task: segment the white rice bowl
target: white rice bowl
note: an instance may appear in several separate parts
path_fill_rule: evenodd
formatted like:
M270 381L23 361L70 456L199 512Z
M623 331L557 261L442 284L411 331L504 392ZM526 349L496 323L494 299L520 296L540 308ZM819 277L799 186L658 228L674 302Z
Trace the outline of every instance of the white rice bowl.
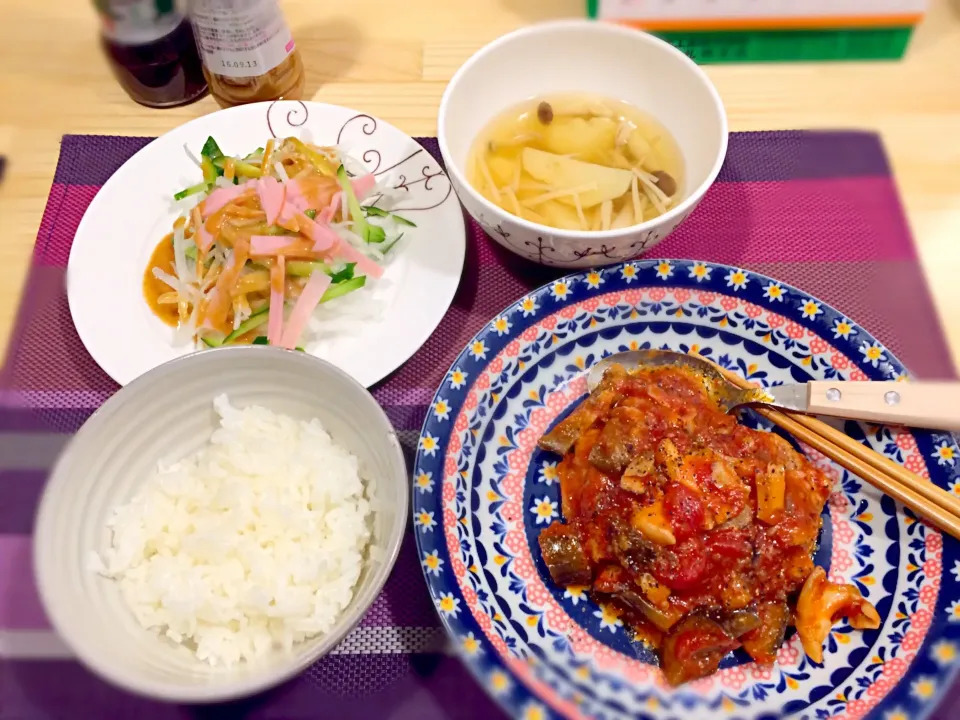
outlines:
M201 662L229 667L243 661L249 662L329 631L352 600L370 542L372 515L356 457L336 444L316 419L304 423L257 406L235 409L223 394L213 401L221 422L208 443L194 454L170 465L161 465L129 503L115 508L107 523L111 538L107 550L90 556L91 569L117 581L123 599L140 625L192 650Z

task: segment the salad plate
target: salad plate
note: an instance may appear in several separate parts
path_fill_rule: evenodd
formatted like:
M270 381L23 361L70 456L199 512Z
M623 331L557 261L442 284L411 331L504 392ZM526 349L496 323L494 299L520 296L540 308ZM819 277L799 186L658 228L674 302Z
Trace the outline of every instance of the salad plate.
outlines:
M131 158L108 180L90 205L76 233L68 262L67 289L72 318L84 345L104 371L122 385L166 361L212 344L196 334L179 332L157 316L145 296L144 281L159 243L174 230L174 221L183 215L190 233L190 204L227 188L221 161L215 182L203 184L211 137L223 160L235 156L239 184L240 160L264 155L264 146L279 148L287 137L320 148L334 148L354 179L366 177L370 182L366 187L379 218L400 216L401 231L376 247L390 251L375 256L383 274L365 285L359 277L342 289L358 291L324 304L309 318L310 327L299 336L297 346L342 368L367 387L382 379L412 356L434 331L455 296L463 265L466 239L462 212L443 169L422 146L392 125L356 110L313 102L279 101L228 108L191 121L150 143ZM342 266L326 269L336 281L349 269ZM248 332L245 341L267 341ZM245 180L252 197L255 180ZM189 197L194 190L204 190L198 198ZM266 235L284 232L272 226ZM269 244L278 239L259 236ZM288 290L287 313L292 309Z
M878 630L859 631L841 620L827 636L822 664L809 659L791 630L772 665L757 665L739 651L726 656L716 673L672 689L666 682L653 652L630 633L610 606L599 607L583 590L555 586L539 552L538 534L562 515L556 455L539 450L536 442L586 396L586 372L604 356L628 349L657 348L696 353L763 385L819 379L903 380L907 371L885 347L852 320L799 289L738 268L693 261L653 260L631 262L565 276L523 297L490 320L455 360L433 399L421 433L414 471L414 522L420 560L436 608L460 654L476 678L510 715L520 718L647 718L662 720L696 717L766 720L770 718L903 720L927 717L956 678L960 656L960 544L808 447L799 448L833 480L815 560L832 582L852 584L875 606L881 621ZM960 491L960 450L950 434L846 423L846 433L942 487ZM772 429L760 416L746 411L742 421L754 428Z

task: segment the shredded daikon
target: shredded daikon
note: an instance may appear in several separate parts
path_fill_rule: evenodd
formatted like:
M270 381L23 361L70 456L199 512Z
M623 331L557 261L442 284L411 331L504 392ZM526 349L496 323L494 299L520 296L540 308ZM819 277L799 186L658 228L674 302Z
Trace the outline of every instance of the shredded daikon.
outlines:
M643 212L640 200L637 175L634 175L631 179L631 196L634 213L634 222L639 223L643 222Z
M482 157L478 159L480 169L485 181L490 189L492 197L496 203L500 204L501 200L500 192L493 179L486 162Z
M180 291L180 284L177 278L158 267L154 267L152 270L153 276L160 280L169 286L175 291Z
M587 230L587 223L583 209L580 199L579 193L573 193L572 195L574 203L578 216L580 223L582 229Z
M515 195L520 186L522 173L522 164L518 162L515 166L515 171L513 180L510 186Z
M339 160L346 170L349 175L353 177L366 174L368 172L366 168L362 163L355 159L347 153L344 153ZM326 153L321 153L325 157L333 162L337 162L338 158L330 156Z
M534 207L545 202L563 197L579 195L597 189L597 183L590 183L580 186L556 190L523 201L522 204L528 207Z
M556 186L545 183L530 181L521 181L516 189L519 191L530 191L534 190L545 191L551 191L556 189Z
M659 179L654 175L646 172L641 169L636 169L635 167L634 172L644 184L649 186L651 190L658 196L665 205L669 205L671 201L671 197L667 195L659 188Z
M634 177L638 179L643 186L645 193L658 212L662 214L666 212L666 206L669 202L669 198L653 183L645 177L646 173L634 168Z
M373 244L367 243L349 228L353 223L330 223L329 227L337 233L339 237L347 241L350 245L375 261L379 261L383 258L383 254L378 251Z
M512 187L508 186L504 188L504 191L510 201L514 213L518 216L522 217L521 208L517 197Z
M611 227L613 207L613 203L609 200L605 200L601 205L600 211L601 225L601 230L609 230Z
M185 153L191 161L195 164L198 169L202 167L200 160L189 150L187 143L183 143L183 149Z
M620 229L634 225L632 204L625 204L619 212L613 219L611 223L611 229Z
M498 149L519 147L534 142L542 140L542 136L538 133L527 133L514 136L508 140L503 142L497 141L490 141L490 150L494 151Z
M274 165L275 170L277 174L281 181L285 183L289 181L289 177L286 171L281 162L277 161Z
M233 329L236 330L250 315L250 308L245 295L238 295L233 298L234 317L233 324Z
M189 284L193 279L193 274L188 267L185 252L185 242L184 227L181 223L180 227L175 226L173 241L175 268L177 277L181 284L185 286Z

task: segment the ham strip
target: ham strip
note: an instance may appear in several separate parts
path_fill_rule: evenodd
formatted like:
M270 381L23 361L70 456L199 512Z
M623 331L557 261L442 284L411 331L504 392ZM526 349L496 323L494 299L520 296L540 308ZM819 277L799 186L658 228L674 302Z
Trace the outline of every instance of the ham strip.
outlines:
M250 255L263 256L277 255L285 248L289 247L297 241L297 238L288 236L253 235L250 239Z
M363 199L373 188L377 182L376 177L371 173L363 176L352 179L351 184L355 195L358 201Z
M194 237L194 241L200 251L206 253L210 248L214 241L213 235L207 230L203 221L198 207L192 208L192 218L195 232Z
M287 187L270 176L264 176L257 181L256 188L262 208L266 216L266 223L269 225L275 224L284 207L287 191Z
M364 274L376 279L381 278L384 272L383 268L366 255L362 253L347 242L338 236L338 245L333 251L335 256L340 258L347 262L351 262L356 263L356 267Z
M313 272L303 289L292 311L282 335L280 346L290 349L295 348L311 316L331 283L331 278L324 272L318 269Z
M270 278L270 301L268 325L268 344L273 345L279 345L282 339L285 284L285 257L280 255L271 269Z
M321 212L318 217L318 221L329 223L334 217L341 204L342 197L342 193L337 193L333 198L330 204L325 208Z
M300 228L300 232L314 242L314 250L319 253L325 252L335 247L340 240L339 236L323 222L315 222L302 213L298 213L295 218Z
M203 218L206 219L215 213L227 204L247 191L250 181L243 184L217 188L201 203L201 213Z
M304 195L301 187L296 179L292 179L285 183L286 191L286 201L276 221L280 226L293 232L300 232L299 225L296 221L295 217L298 213L302 213L309 209L309 205L307 200Z

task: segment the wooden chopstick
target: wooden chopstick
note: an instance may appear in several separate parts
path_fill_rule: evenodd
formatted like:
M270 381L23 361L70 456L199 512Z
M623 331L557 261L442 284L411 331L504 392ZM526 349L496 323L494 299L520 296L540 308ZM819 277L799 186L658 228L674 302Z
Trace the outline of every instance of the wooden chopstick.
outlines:
M752 406L756 412L791 434L798 440L807 444L926 519L941 529L960 539L960 499L827 424L811 416L783 412L773 407ZM754 384L720 367L721 372L733 383L743 389L754 388Z

